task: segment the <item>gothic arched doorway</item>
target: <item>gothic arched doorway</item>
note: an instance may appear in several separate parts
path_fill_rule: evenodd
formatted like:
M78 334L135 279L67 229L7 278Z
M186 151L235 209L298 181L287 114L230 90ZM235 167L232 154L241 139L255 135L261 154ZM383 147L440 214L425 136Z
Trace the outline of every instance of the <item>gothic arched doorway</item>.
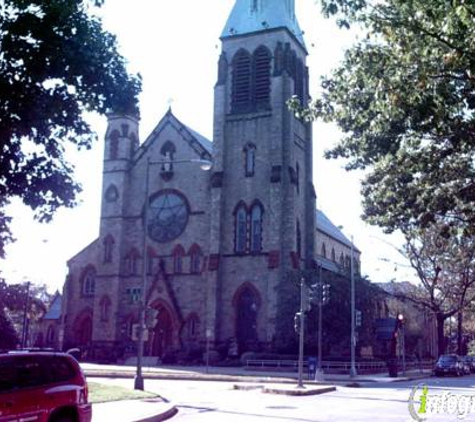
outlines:
M236 314L236 336L240 353L253 349L257 346L258 336L257 324L258 318L258 311L260 300L258 293L252 285L246 283L237 291L233 301L234 303Z
M172 335L173 331L172 318L170 313L165 306L159 305L155 308L157 312L156 321L155 325L151 331L152 336L151 355L154 356L163 357L165 353L172 349L172 345L173 337Z
M77 336L78 346L88 346L91 344L92 336L92 318L89 316L84 316L80 321L78 325Z

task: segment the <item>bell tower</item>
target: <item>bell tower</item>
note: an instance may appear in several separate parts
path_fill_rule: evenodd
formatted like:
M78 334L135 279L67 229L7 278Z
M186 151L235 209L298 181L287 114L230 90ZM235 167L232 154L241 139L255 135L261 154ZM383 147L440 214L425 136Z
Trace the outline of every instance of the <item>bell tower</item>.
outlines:
M298 302L298 289L289 278L288 273L313 263L316 199L312 178L312 133L310 124L296 118L285 103L295 94L303 104L308 101L308 69L306 65L307 50L295 14L294 0L237 0L221 35L222 49L218 64L218 78L215 86L214 115L214 171L211 178L211 209L210 276L208 288L209 320L214 327L216 341L237 340L240 354L247 350L285 348L293 336L293 314Z

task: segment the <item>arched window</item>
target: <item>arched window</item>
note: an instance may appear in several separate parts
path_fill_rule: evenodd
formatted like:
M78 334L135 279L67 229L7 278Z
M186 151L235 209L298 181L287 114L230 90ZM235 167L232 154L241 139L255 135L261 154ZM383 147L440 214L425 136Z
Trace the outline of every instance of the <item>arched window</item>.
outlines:
M232 112L237 113L249 111L251 104L251 55L245 50L239 50L236 54L233 60L233 68L232 72L233 76L232 85Z
M255 51L253 55L253 74L254 78L253 95L255 105L257 109L268 109L270 102L270 79L271 55L268 49L264 46L260 46Z
M182 246L178 245L174 248L173 253L173 260L174 266L173 266L175 274L179 274L183 273L183 258L185 254L185 252Z
M263 214L261 204L254 204L251 209L251 228L250 245L250 249L251 253L256 253L261 252L262 248L262 218Z
M105 196L104 194L106 202L111 203L116 202L119 197L119 193L117 188L115 185L111 185L106 189Z
M240 204L237 209L235 213L235 253L242 253L246 252L247 246L247 210L245 204Z
M125 260L125 270L128 274L133 275L137 274L138 272L138 260L140 255L139 255L138 251L134 248L135 249L130 250L128 254L126 255Z
M95 288L96 270L91 266L86 268L84 272L82 286L82 291L83 295L89 296L93 295L95 291Z
M108 296L104 296L101 298L100 305L100 317L101 321L108 321L110 317L111 300Z
M331 260L334 262L336 262L336 256L334 248L332 248L331 255Z
M174 158L176 152L176 148L174 144L170 141L166 141L160 150L160 154L163 156L163 160L168 162L163 163L162 166L161 170L167 172L169 172L173 170L173 166L172 162Z
M327 258L326 246L324 242L322 245L321 251L321 255L325 258Z
M111 133L110 138L110 145L109 158L113 160L118 158L119 144L119 135L120 137L119 131L115 130Z
M113 258L113 251L114 243L115 243L113 238L111 235L107 235L104 239L103 245L104 247L104 254L103 261L104 263L108 263L112 262Z
M245 176L248 177L253 176L255 171L255 165L256 147L255 145L250 143L246 145L244 149L245 165Z
M340 264L343 268L344 266L345 262L343 253L341 253L340 258Z
M190 259L190 273L196 274L200 274L201 270L202 254L201 249L197 244L193 244L189 251Z

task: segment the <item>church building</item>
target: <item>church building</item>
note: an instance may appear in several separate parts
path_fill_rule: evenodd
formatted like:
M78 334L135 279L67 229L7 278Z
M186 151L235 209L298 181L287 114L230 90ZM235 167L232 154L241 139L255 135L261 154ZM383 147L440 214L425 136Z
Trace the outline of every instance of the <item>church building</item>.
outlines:
M221 51L214 94L213 141L206 139L176 117L170 108L144 142L139 141L139 121L133 116L109 116L105 141L100 232L98 238L68 261L69 272L63 291L63 348L82 347L94 358L134 356L137 352L137 330L141 305L145 301L144 355L162 357L171 354L202 353L207 342L217 351L235 344L239 354L251 350L273 351L284 350L294 341L293 316L298 309L299 291L294 275L301 269L314 270L319 261L332 271L347 271L351 252L359 268L359 252L321 211L317 212L312 170L312 125L296 118L285 103L294 94L305 104L309 98L309 73L306 65L307 49L295 15L294 0L236 0L221 36Z

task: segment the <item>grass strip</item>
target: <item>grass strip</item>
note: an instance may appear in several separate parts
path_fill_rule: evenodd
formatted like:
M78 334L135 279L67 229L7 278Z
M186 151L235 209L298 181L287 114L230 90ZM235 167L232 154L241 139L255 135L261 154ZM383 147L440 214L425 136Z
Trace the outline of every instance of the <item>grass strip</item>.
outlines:
M92 403L101 403L113 401L129 400L160 397L157 394L139 390L134 390L118 386L104 384L93 382L88 382L89 390L89 401Z

